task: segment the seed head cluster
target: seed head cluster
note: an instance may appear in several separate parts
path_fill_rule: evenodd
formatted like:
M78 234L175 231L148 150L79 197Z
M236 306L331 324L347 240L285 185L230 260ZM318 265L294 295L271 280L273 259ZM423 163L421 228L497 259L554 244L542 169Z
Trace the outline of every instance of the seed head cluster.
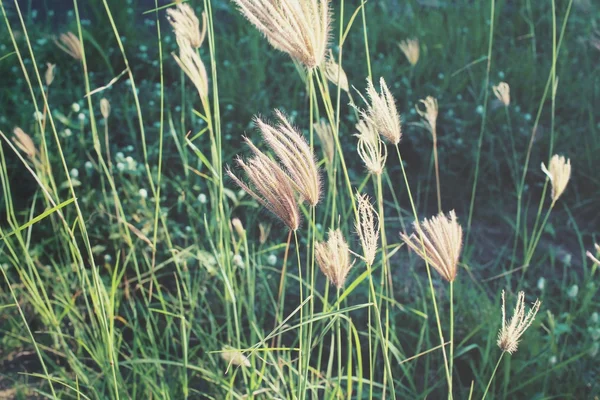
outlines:
M551 182L552 186L552 192L551 194L553 203L557 201L564 191L570 179L571 173L571 166L570 159L565 159L564 156L555 155L551 158L548 169L542 161L541 167L542 171L547 175Z
M497 343L501 350L512 354L517 351L520 338L527 329L533 322L541 304L540 300L536 300L533 304L531 309L525 315L525 295L523 291L519 292L517 302L510 322L507 322L506 318L505 301L505 293L503 289L502 294L502 327L499 332Z
M343 236L341 230L337 229L335 230L330 230L328 234L328 238L327 242L320 242L315 244L315 256L317 263L322 271L336 288L341 289L344 285L345 281L350 270L353 265L350 261L350 254L349 247Z

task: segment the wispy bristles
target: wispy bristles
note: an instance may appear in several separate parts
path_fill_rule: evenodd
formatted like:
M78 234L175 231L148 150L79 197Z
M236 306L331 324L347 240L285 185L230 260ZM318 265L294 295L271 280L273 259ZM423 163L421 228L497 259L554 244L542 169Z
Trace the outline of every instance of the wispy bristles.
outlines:
M420 55L419 43L418 39L406 39L398 44L401 50L404 54L408 60L411 65L414 66L418 63Z
M380 175L383 171L387 157L387 149L381 140L378 133L373 125L369 121L361 120L356 126L358 134L353 135L358 137L358 141L357 150L360 157L363 161L368 171L373 174Z
M179 48L179 56L173 54L173 56L180 67L190 79L196 88L203 104L206 103L208 96L208 76L204 64L196 51L188 40L182 37L178 36L176 37Z
M497 344L502 350L511 354L517 351L520 338L526 330L533 322L541 304L539 300L536 299L528 313L525 315L525 295L523 291L519 292L517 303L515 307L513 315L509 323L507 325L505 305L505 293L503 289L502 294L502 327L499 332L498 337Z
M379 217L370 201L369 196L357 193L358 209L358 220L355 221L355 227L361 242L364 257L367 264L372 266L374 261L378 247L379 233Z
M329 55L326 59L325 64L325 68L324 70L326 78L334 84L339 86L343 90L347 92L349 91L349 85L346 73L344 71L341 67L335 60L331 51L330 50Z
M300 132L293 128L283 113L278 110L274 110L279 122L276 126L272 126L264 122L258 117L255 118L256 125L260 130L265 141L271 148L283 165L293 184L297 190L310 205L314 206L319 202L321 183L318 167L313 153L309 145Z
M330 29L330 19L329 0L233 0L238 6L240 11L267 39L273 47L288 54L295 59L309 68L318 67L323 61L327 48Z
M331 283L339 289L343 287L347 276L353 264L350 263L350 254L349 247L344 238L340 229L329 230L327 242L320 242L315 244L315 258L321 270L327 277Z
M176 8L167 9L167 17L177 37L188 41L192 47L196 49L200 48L205 38L207 21L206 13L202 13L203 22L201 30L200 23L192 8L186 3L177 3Z
M425 108L424 110L419 107L419 104L415 105L416 110L423 120L423 122L432 135L434 139L437 139L437 126L438 108L438 104L437 99L431 96L428 96L424 99L418 101L423 104Z
M495 95L499 101L503 103L506 107L510 105L510 89L509 85L505 82L500 82L497 86L493 86L492 88Z
M78 37L71 32L60 34L58 39L54 39L55 44L62 50L69 55L75 59L81 61L83 58L83 52L82 45Z
M247 162L240 158L237 161L240 166L246 173L255 190L252 189L240 179L229 169L226 172L237 184L282 221L287 227L293 231L297 230L300 224L300 214L291 181L284 171L279 166L279 165L270 159L255 146L248 138L243 138L254 153L254 157L250 158Z
M450 282L454 282L457 272L457 267L462 245L462 227L458 224L455 212L451 211L448 218L442 212L429 220L425 219L421 224L417 221L413 222L415 232L409 236L401 232L401 236L405 243L423 259L427 262L445 279Z
M542 171L547 175L551 182L552 186L552 192L551 194L553 202L557 201L564 191L570 179L571 169L570 159L565 159L565 156L554 155L550 161L549 167L548 169L542 161L541 166Z
M330 165L333 160L335 152L335 144L334 131L332 125L326 122L323 118L320 121L314 124L314 128L316 133L320 140L326 160Z
M395 100L388 88L384 79L380 78L380 84L381 94L378 93L370 79L367 79L367 93L370 103L361 95L363 99L367 104L367 109L363 110L356 107L363 118L371 123L379 133L391 143L396 145L400 142L402 134L400 117L395 104Z

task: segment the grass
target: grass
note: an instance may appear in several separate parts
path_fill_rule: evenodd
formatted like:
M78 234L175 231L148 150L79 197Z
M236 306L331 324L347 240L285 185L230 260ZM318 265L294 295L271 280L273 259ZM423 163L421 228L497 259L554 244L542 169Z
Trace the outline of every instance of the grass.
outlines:
M305 74L287 55L274 50L228 1L190 1L196 11L208 14L208 37L199 52L209 74L209 98L203 101L170 54L178 49L161 3L105 0L70 3L59 10L52 1L35 10L26 3L0 0L0 76L7 78L0 87L0 237L0 398L237 398L593 398L600 395L598 357L600 346L598 267L584 254L599 241L597 156L600 152L600 123L596 111L600 88L597 50L589 42L598 23L598 5L577 1L440 1L438 7L409 2L334 1L331 47L355 89L364 94L366 76L385 77L402 117L402 140L396 150L390 145L383 175L369 176L357 154L354 124L359 121L350 101L363 108L356 90L342 91L319 72ZM260 142L250 120L258 113L271 120L275 108L283 110L313 146L322 170L323 194L317 207L301 206L304 222L293 235L222 173L238 154L247 155L241 134ZM465 232L457 279L449 285L403 245L398 232L412 233L411 222L437 214L440 202L444 213L454 209ZM541 299L541 310L512 356L497 348L502 289L511 308L520 289L526 292L526 302ZM315 242L325 241L329 228L341 230L356 259L342 290L330 285L314 263ZM354 225L357 193L369 194L380 219L380 248L372 265L365 263ZM555 203L550 198L551 185L539 167L555 153L571 158L572 176L564 194ZM83 43L85 60L75 60L55 47L51 35L71 30ZM439 104L435 144L414 106L431 94ZM334 157L330 161L311 126L322 118L334 127ZM30 135L37 149L35 161L14 146L12 130L17 125ZM422 55L413 68L396 44L411 36L419 39ZM511 103L506 107L493 97L492 86L502 81L510 83ZM56 63L56 77L49 87L43 82L46 62ZM100 112L100 98L108 98L112 109L106 119Z

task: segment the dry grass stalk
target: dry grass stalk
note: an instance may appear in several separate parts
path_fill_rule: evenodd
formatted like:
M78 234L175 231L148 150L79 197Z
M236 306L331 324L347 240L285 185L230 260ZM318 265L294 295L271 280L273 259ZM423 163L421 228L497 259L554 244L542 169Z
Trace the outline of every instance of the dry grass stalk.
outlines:
M109 115L110 115L111 107L109 102L106 98L102 98L100 101L100 105L101 115L102 115L104 119L108 119Z
M379 216L372 205L368 196L363 194L357 193L358 209L358 213L359 219L354 223L362 246L364 258L368 265L373 265L378 247L379 235Z
M83 49L82 44L77 36L71 32L67 32L59 35L58 39L54 39L55 44L63 51L75 59L79 61L83 60Z
M350 254L349 247L344 238L340 229L329 230L327 242L320 242L315 244L315 258L320 268L330 281L337 289L341 289L344 285L348 274L353 265L350 261Z
M416 112L419 114L422 119L425 126L430 132L435 141L437 138L437 126L438 108L438 104L437 99L431 96L427 96L427 97L418 101L423 104L425 108L424 110L419 107L419 104L415 105Z
M207 29L207 18L206 13L202 13L202 30L200 27L200 23L191 6L186 3L178 3L175 8L171 8L167 10L167 17L177 37L179 37L189 42L192 47L196 49L200 48L205 38Z
M451 211L448 218L442 212L429 220L425 219L421 224L416 221L413 223L415 232L409 236L404 233L400 234L405 243L423 259L427 262L445 279L449 282L453 282L456 278L458 262L460 255L462 244L462 228L458 222L455 212Z
M586 254L587 257L594 263L598 265L600 265L600 260L593 255L590 251L587 251ZM596 243L594 244L597 255L598 254L600 254L600 245Z
M364 162L367 169L371 174L380 175L383 171L387 157L387 149L381 139L375 127L369 121L361 120L356 126L358 133L354 135L359 139L357 147L358 153L360 157Z
M325 57L330 33L330 24L331 20L329 6L330 0L233 0L237 5L240 11L267 39L273 47L286 53L310 69L320 66Z
M363 118L371 123L379 133L391 143L396 145L400 142L402 134L400 117L395 104L395 100L386 84L385 80L381 77L380 82L381 95L378 93L373 84L368 78L367 83L367 96L369 97L370 103L361 95L363 99L368 105L366 110L357 109Z
M296 231L300 224L300 214L291 180L281 168L279 165L270 159L255 146L248 138L243 138L254 153L255 156L246 161L240 158L237 161L239 165L246 173L255 190L252 189L228 169L227 173L237 184L282 221L291 230Z
M551 158L548 169L542 161L541 167L542 171L547 175L551 182L552 186L552 192L551 194L553 203L557 201L564 191L569 181L571 173L571 166L570 159L565 159L564 156L555 155Z
M32 138L19 127L14 127L14 134L13 141L17 147L27 155L31 160L35 160L37 154L37 150Z
M261 245L266 243L268 239L270 232L271 228L271 224L267 223L259 223L259 242Z
M335 134L332 126L328 122L323 119L322 118L319 122L314 124L315 131L321 142L325 158L330 165L333 161L335 153L335 140L334 136Z
M505 293L503 289L502 294L502 327L499 332L498 337L497 344L502 350L511 354L517 351L520 338L527 329L533 322L541 304L539 300L536 299L528 313L525 315L525 295L523 291L519 292L517 303L515 307L513 315L509 323L507 325L505 306Z
M507 108L510 104L510 89L509 85L505 82L500 82L497 86L493 86L493 91L498 100L504 104Z
M247 367L252 366L249 360L243 353L236 349L224 348L221 353L221 357L228 363L228 367L232 365Z
M208 77L206 69L200 57L190 42L183 37L177 36L177 41L179 48L179 56L173 54L173 56L180 67L190 79L196 88L203 104L207 102L208 94Z
M55 69L56 65L55 64L47 63L47 69L45 73L45 82L47 87L49 87L52 83L55 77Z
M406 39L398 44L401 50L404 54L408 60L411 65L414 66L418 63L420 54L420 48L418 39Z
M255 120L257 126L261 132L265 141L271 148L285 168L286 171L296 189L311 206L315 206L319 202L321 189L321 181L319 172L314 155L308 143L299 131L291 125L283 113L278 110L274 111L279 122L276 126L272 126L266 123L258 117Z
M349 92L349 85L347 76L345 72L341 67L335 60L331 51L330 50L328 58L326 58L324 71L326 78L334 84L340 87L343 91Z

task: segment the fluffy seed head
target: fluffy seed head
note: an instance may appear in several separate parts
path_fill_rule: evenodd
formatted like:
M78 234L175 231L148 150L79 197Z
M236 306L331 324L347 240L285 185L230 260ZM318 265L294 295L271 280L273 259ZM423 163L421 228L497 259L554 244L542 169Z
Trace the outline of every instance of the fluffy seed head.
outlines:
M47 63L47 69L45 73L45 80L46 86L50 86L52 83L55 77L55 69L56 65L55 64Z
M423 259L427 262L445 279L449 282L454 282L457 272L457 267L462 245L462 227L458 224L455 212L451 211L448 218L442 212L429 220L425 219L421 224L415 221L414 226L415 232L409 236L404 233L400 234L405 243Z
M505 82L500 82L497 86L493 86L493 91L498 100L501 101L507 108L510 104L510 89L509 85Z
M55 44L63 51L75 59L79 61L83 60L83 53L82 44L77 36L71 32L67 32L59 35L58 39L54 39Z
M380 138L376 129L369 121L361 120L356 126L358 133L354 135L358 137L357 151L360 157L363 161L368 171L372 174L379 175L383 172L387 157L387 149L386 147Z
M571 173L571 166L570 159L565 159L564 156L555 155L554 154L549 163L549 167L548 169L542 161L541 166L542 171L547 175L551 182L552 186L552 192L551 194L553 202L557 201L564 191L569 181Z
M323 62L327 48L330 31L330 17L329 0L233 0L237 5L240 11L267 39L273 47L288 54L293 58L310 69L317 67Z
M102 115L104 119L108 119L109 115L110 115L111 107L109 102L106 98L102 98L100 101L100 105L101 115Z
M343 91L349 92L349 85L346 73L344 71L341 67L335 60L331 51L330 50L329 55L326 59L325 64L325 68L324 70L326 78L334 84L340 87Z
M420 54L420 50L419 43L418 39L406 39L398 44L401 50L404 54L408 60L411 65L414 66L418 63Z
M188 41L193 48L200 48L205 38L207 26L207 20L206 13L202 13L202 30L200 27L200 23L191 6L186 3L177 3L175 8L171 8L167 10L167 17L177 37Z
M373 265L378 247L379 233L379 217L370 201L369 196L357 193L358 207L358 215L359 219L355 222L355 226L362 245L363 253L365 260L368 265Z
M275 110L276 116L279 122L276 126L269 125L258 117L255 118L255 122L262 134L265 141L277 156L290 178L292 183L296 189L301 195L311 206L315 206L319 202L321 185L320 175L314 155L308 143L299 131L293 127L282 112Z
M227 169L227 174L245 191L276 216L291 230L296 231L300 224L300 214L292 185L290 179L277 163L274 162L258 149L248 138L244 139L255 155L246 161L240 158L237 161L239 165L246 173L255 190L238 178L231 170Z
M208 77L205 66L200 57L190 42L186 38L179 36L176 37L179 49L179 56L173 54L173 56L180 67L190 79L196 88L203 104L207 103L208 93Z
M435 140L437 137L437 126L436 126L438 114L438 104L437 99L431 96L427 96L426 99L422 99L418 102L424 105L425 109L421 109L418 104L414 106L417 112L421 117L425 125L432 135Z
M224 348L221 353L221 357L229 364L227 365L233 365L245 367L250 367L251 365L249 360L243 353L238 350L229 348Z
M328 163L331 164L333 160L335 152L335 143L334 132L332 126L328 122L322 119L320 121L314 124L315 131L321 142L321 143L325 157Z
M502 294L502 327L499 332L497 343L501 350L512 354L517 351L520 338L526 330L533 322L541 304L540 300L536 300L527 314L525 314L525 295L523 291L519 292L516 306L510 322L507 322L506 318L505 303L505 293L503 289Z
M391 143L397 145L400 141L402 134L400 117L395 104L395 100L388 88L384 79L380 78L380 84L381 94L378 93L370 79L367 79L367 94L369 101L368 103L362 95L361 96L367 104L367 110L357 109L363 118L371 123L379 133Z
M19 127L14 127L14 134L13 141L18 148L26 154L29 158L33 160L36 156L37 150L33 141L32 138Z
M320 268L327 277L331 283L339 289L343 287L349 271L353 265L350 261L350 254L349 247L344 238L340 229L329 230L327 242L320 242L315 244L315 257Z

